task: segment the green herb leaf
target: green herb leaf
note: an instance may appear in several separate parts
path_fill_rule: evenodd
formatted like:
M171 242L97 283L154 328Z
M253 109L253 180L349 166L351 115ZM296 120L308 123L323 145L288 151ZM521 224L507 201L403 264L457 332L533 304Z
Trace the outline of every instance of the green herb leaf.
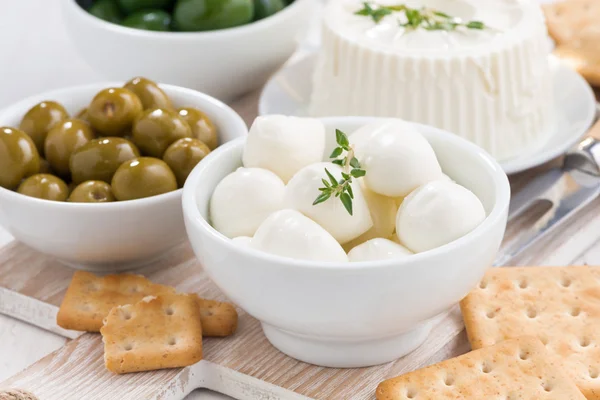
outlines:
M343 149L347 150L349 145L349 142L348 138L345 133L338 129L336 129L336 141Z
M435 10L437 11L433 11L433 14L437 16L439 16L443 18L451 19L452 17L447 14L444 13L440 11Z
M348 213L351 215L353 215L353 210L352 199L348 193L342 193L340 197L340 199Z
M337 159L332 161L332 163L340 166L344 166L345 164L345 158L343 159Z
M362 177L366 175L366 171L363 171L365 170L355 168L351 170L351 174L354 178L358 178Z
M487 29L487 27L482 21L476 21L464 22L441 11L432 8L424 7L418 9L409 7L404 4L390 5L382 5L372 2L363 2L363 8L355 12L356 15L366 16L371 18L378 24L384 17L393 13L403 13L405 18L406 22L398 20L399 25L404 27L408 30L413 30L419 28L431 31L439 30L452 31L460 27L477 30ZM347 144L343 148L348 151Z
M359 162L357 158L356 160L356 156L355 158L354 156L350 162L350 166L352 166L354 168L359 168L361 167Z
M334 187L334 188L338 186L338 182L334 176L325 168L325 171L331 183L332 187Z
M343 180L339 183L342 184L343 184L345 180L346 181L352 178L351 177L348 173L342 172L342 174Z
M351 198L352 199L354 199L354 196L352 187L350 184L346 186L347 190L347 191Z
M323 179L322 178L322 183L324 184L326 188L329 188L330 186L329 182L327 180Z
M330 158L336 158L340 156L344 150L340 147L338 147L334 149L330 156Z
M471 21L465 25L467 28L472 29L476 29L480 30L485 29L485 25L483 22L479 21Z
M331 193L322 193L321 195L317 197L315 201L313 202L313 206L324 202L330 198L331 197Z

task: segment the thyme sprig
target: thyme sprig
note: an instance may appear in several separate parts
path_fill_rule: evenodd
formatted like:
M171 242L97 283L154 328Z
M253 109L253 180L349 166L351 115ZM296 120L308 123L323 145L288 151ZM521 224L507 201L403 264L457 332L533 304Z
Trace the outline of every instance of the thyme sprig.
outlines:
M350 144L347 135L339 129L336 129L336 141L338 145L333 151L329 157L333 159L332 163L343 167L342 179L338 180L333 176L329 170L325 167L325 172L328 179L322 179L324 187L319 188L320 194L312 204L315 205L325 202L333 196L338 197L349 214L353 216L353 204L354 194L352 188L353 178L359 178L365 176L366 171L362 169L360 163L354 154L354 149Z
M385 6L370 2L363 2L363 8L355 12L354 14L371 17L375 23L379 23L385 16L393 14L394 12L403 13L407 22L398 21L400 25L410 30L421 28L432 31L437 30L453 31L459 28L464 28L476 30L482 30L488 28L483 22L474 20L465 22L458 18L452 16L432 8L423 7L419 9L409 7L403 4Z

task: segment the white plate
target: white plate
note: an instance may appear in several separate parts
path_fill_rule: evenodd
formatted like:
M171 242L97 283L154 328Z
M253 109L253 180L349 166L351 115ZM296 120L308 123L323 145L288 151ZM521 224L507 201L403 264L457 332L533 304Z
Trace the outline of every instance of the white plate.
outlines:
M506 173L511 174L535 167L563 154L576 144L587 131L595 119L596 111L596 102L594 94L587 82L578 74L566 66L561 64L555 60L551 60L551 68L553 73L556 122L552 128L552 133L546 143L534 149L529 150L518 157L500 162ZM312 74L317 56L313 53L288 64L272 77L263 90L259 103L259 115L278 114L300 116L307 116L308 106L312 89Z

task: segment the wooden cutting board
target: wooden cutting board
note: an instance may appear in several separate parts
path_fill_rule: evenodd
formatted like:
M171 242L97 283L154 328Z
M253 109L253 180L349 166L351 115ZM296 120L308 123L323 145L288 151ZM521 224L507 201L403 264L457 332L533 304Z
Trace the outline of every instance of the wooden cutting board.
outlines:
M116 376L104 368L101 335L65 331L55 325L56 312L73 273L71 269L18 243L13 243L0 250L0 312L41 327L72 339L65 346L0 384L0 388L19 388L31 391L42 400L150 399L180 400L196 388L206 388L240 399L375 399L375 389L380 381L463 353L469 350L460 312L456 307L437 320L430 336L422 346L406 357L385 365L359 369L335 369L319 367L300 362L284 355L271 346L263 334L259 322L240 310L239 332L228 338L208 338L204 340L205 360L191 367ZM599 199L567 223L554 235L513 261L515 265L567 265L577 261L579 255L600 239ZM157 283L172 285L183 291L196 292L207 298L224 299L219 290L208 278L196 260L188 244L185 243L139 271ZM233 106L250 122L256 114L256 94L251 94ZM513 177L511 182L515 190L548 166ZM519 233L519 224L508 230L507 239Z

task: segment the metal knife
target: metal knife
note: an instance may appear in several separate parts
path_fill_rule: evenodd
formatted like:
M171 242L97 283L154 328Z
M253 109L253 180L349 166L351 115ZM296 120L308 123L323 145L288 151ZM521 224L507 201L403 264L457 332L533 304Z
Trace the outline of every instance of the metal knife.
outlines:
M509 210L508 220L509 224L528 211L537 203L544 201L551 203L551 207L531 226L521 233L500 251L495 261L494 266L506 265L514 258L535 244L556 229L578 211L587 205L600 195L600 141L591 136L583 140L573 149L567 153L562 166L551 169L534 179L512 197ZM600 123L597 123L589 132L600 131Z

